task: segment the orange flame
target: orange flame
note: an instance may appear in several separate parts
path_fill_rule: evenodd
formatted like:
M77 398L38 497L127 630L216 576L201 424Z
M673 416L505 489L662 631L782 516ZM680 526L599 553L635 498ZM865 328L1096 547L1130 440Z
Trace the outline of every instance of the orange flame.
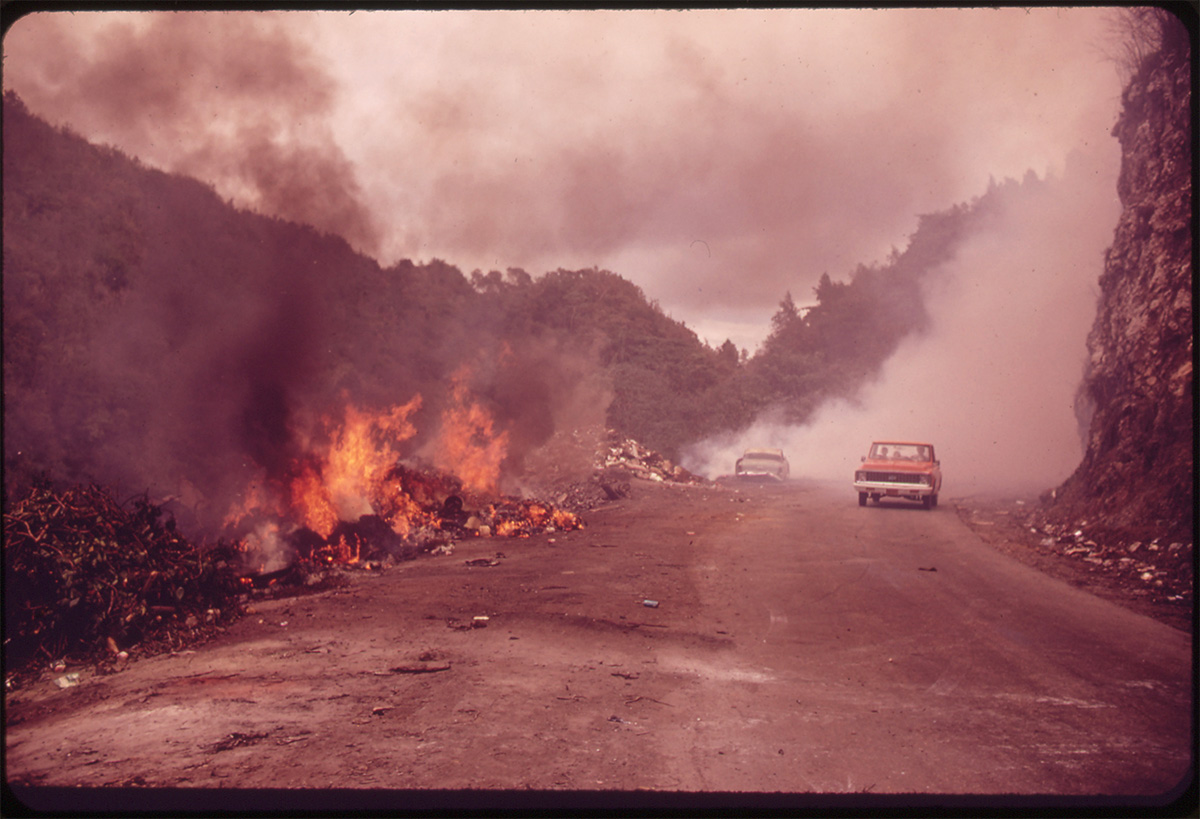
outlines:
M466 382L470 374L468 367L462 367L453 375L453 402L442 413L441 424L433 459L436 465L456 475L468 489L484 493L496 493L499 481L500 467L507 454L508 432L494 432L494 419L486 408L472 398Z
M395 466L401 455L400 444L415 435L415 429L408 417L419 408L422 399L418 396L406 404L394 406L390 410L374 415L362 412L352 406L346 409L344 425L334 432L324 472L325 486L342 519L354 519L371 513L381 499L379 495L384 476Z
M338 419L323 417L315 435L305 440L306 453L291 464L288 475L251 485L227 519L227 525L250 530L244 537L244 549L263 570L286 558L292 548L304 559L329 564L363 564L378 544L370 533L379 522L362 520L370 514L385 522L396 535L424 543L437 538L475 536L486 530L499 536L526 537L537 532L582 528L583 523L575 515L547 504L507 497L480 508L480 495L497 495L502 463L507 455L508 431L498 431L492 414L469 390L470 369L464 367L454 374L448 405L442 413L440 427L428 451L440 472L416 470L400 462L405 444L417 433L410 418L421 405L421 397L373 413L348 404ZM484 522L473 529L464 525L469 514ZM311 530L309 535L298 535L295 526ZM468 513L463 511L464 498L471 505Z
M330 536L339 520L354 520L373 511L384 476L397 462L401 454L399 445L416 434L408 417L419 408L422 399L418 396L410 401L375 414L364 412L353 406L346 406L342 425L337 426L326 416L324 426L331 431L328 452L318 461L319 467L305 463L288 487L290 505L304 525L324 537Z
M291 481L289 488L291 506L299 512L302 524L325 537L329 537L336 525L339 518L330 497L325 483L313 464L307 462L300 467L299 474Z
M278 519L290 519L327 538L341 519L356 519L372 511L386 485L384 478L401 457L401 444L416 434L409 418L421 405L421 397L417 396L410 401L376 413L369 413L352 406L346 406L343 422L338 426L331 417L322 418L322 423L329 435L329 444L325 453L313 452L293 465L292 474L284 486L271 493L266 483L253 484L245 492L241 502L229 512L224 523L234 529L255 514Z

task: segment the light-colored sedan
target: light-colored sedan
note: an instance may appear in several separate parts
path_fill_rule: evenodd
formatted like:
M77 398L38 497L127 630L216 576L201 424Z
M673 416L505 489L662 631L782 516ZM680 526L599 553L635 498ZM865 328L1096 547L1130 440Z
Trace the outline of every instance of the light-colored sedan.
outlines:
M789 464L781 449L747 449L741 458L736 461L735 468L735 475L742 478L764 478L782 481L789 477Z

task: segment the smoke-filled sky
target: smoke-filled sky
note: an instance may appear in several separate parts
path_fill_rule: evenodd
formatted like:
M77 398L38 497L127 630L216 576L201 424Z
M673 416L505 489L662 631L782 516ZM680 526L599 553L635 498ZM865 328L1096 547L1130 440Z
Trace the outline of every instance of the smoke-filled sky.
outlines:
M1114 173L1118 157L1110 132L1120 104L1117 73L1104 56L1109 12L1101 9L943 9L492 12L453 11L40 13L20 19L4 39L4 87L17 91L34 113L157 166L202 178L235 203L336 232L382 263L440 258L466 271L522 267L535 276L552 269L600 266L626 277L715 346L727 337L753 351L786 290L804 305L823 271L837 280L905 245L920 213L936 212L981 194L995 180L1061 170L1070 151L1081 151Z

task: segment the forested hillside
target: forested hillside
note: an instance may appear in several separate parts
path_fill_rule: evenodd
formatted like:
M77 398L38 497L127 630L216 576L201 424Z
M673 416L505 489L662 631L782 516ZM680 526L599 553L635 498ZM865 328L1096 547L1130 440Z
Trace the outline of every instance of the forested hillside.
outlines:
M183 497L192 508L222 507L244 488L249 471L296 456L297 429L312 429L314 419L355 406L381 408L420 397L413 451L429 445L439 415L463 382L508 437L507 473L519 475L523 456L558 430L603 423L673 457L686 444L713 433L743 427L766 410L802 422L825 397L852 394L906 335L923 327L921 276L949 257L971 220L985 217L990 193L974 204L923 217L907 248L880 264L859 267L844 283L822 275L814 307L802 313L786 294L764 345L753 357L727 343L713 350L617 273L595 269L530 274L517 268L469 275L441 260L381 267L336 236L233 208L202 183L150 169L113 149L94 145L36 118L11 91L4 96L4 353L6 490L39 474L62 481L92 481Z

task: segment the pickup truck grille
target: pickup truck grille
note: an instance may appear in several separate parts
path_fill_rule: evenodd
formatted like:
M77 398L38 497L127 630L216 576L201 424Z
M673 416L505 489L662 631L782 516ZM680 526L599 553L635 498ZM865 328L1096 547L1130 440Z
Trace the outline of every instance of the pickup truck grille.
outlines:
M894 472L885 472L869 471L865 473L865 480L869 482L878 482L904 484L917 484L921 483L921 475L912 473Z

